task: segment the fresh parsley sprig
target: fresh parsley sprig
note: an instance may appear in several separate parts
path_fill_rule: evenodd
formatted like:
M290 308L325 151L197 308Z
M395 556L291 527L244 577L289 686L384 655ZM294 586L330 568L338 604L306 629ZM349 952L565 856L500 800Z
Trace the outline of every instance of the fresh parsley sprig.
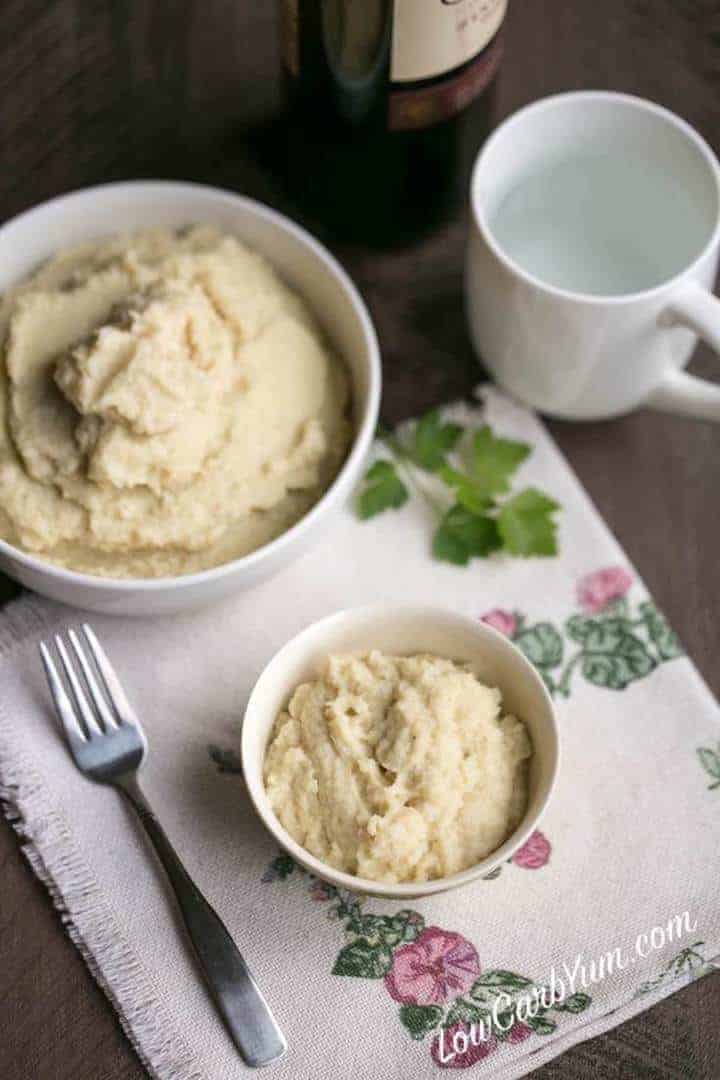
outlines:
M434 558L464 566L474 557L485 557L500 551L516 556L551 556L557 554L557 528L554 516L560 507L554 500L533 487L511 494L511 483L516 470L531 454L531 447L525 443L496 436L488 425L469 430L456 423L444 421L437 410L433 410L417 421L403 436L384 431L378 433L390 457L377 460L368 471L357 500L357 513L364 520L387 510L400 508L409 499L411 490L425 497L438 521L431 544ZM422 474L431 474L424 482Z
M357 511L360 519L367 519L387 509L400 507L408 500L409 494L407 489L398 475L394 464L382 459L375 462L368 470L365 477L363 489L357 500Z

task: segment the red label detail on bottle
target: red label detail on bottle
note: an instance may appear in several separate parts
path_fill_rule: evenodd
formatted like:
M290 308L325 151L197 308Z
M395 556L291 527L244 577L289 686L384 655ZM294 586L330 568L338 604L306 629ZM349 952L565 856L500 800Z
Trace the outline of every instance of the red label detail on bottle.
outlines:
M485 90L497 72L502 59L503 49L502 31L480 56L466 66L462 72L443 81L415 89L392 90L389 96L388 111L388 125L391 130L411 130L424 128L446 120L460 112Z

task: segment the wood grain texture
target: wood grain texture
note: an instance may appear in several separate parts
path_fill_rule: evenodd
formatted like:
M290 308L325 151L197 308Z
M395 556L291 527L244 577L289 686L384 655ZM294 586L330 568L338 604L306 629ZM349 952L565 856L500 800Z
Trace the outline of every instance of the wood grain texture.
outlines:
M178 177L225 185L293 211L267 161L280 99L274 5L201 0L163 4L156 0L5 0L0 55L0 217L4 219L47 197L88 184L132 177ZM720 427L640 411L621 420L583 425L551 423L552 432L716 693L720 692L720 629L715 613L720 587L718 496L720 489ZM571 88L612 88L652 98L686 116L720 152L720 9L714 0L557 0L510 0L506 60L497 96L497 118L539 96ZM134 1080L144 1075L107 1002L62 931L47 895L27 870L10 829L0 826L0 878L2 882L0 1036L2 1075L17 1080ZM385 376L384 417L389 423L471 390L479 375L465 332L461 295L463 225L461 216L419 246L382 255L358 249L337 249L370 303L383 346ZM625 1025L572 1050L536 1074L544 1080L583 1080L593 1074L608 1080L718 1080L720 1068L720 974L693 985ZM700 349L693 369L713 378L718 362ZM14 585L0 581L0 600L14 594Z

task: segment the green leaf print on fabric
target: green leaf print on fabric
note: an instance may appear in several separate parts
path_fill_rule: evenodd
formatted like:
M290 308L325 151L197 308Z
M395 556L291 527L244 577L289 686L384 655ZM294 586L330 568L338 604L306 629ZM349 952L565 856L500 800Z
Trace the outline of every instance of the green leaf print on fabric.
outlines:
M486 989L501 990L512 993L532 986L532 980L509 971L499 969L486 972L474 983L471 992L471 996L484 1001Z
M716 750L708 747L701 747L697 749L697 754L701 765L712 781L708 786L708 790L713 790L720 787L720 742Z
M372 945L380 944L392 947L415 939L422 930L424 923L417 918L417 912L399 912L396 917L367 914L360 916L357 922L357 930L368 943Z
M650 601L641 604L639 610L642 618L645 622L649 637L656 647L659 660L671 660L682 655L682 648L676 635L661 612L660 613Z
M561 663L563 657L564 647L562 637L550 622L542 622L522 631L514 638L515 642L531 662L537 667L552 669Z
M535 1034L547 1036L555 1032L558 1023L547 1019L545 1016L539 1015L535 1017L528 1017L525 1021Z
M613 620L607 624L592 631L586 638L583 645L582 674L590 682L596 685L617 690L625 689L631 682L644 677L657 665L648 653L642 641L626 630L620 620Z
M636 992L635 997L640 996L656 990L665 984L681 980L692 981L716 970L716 966L706 960L700 950L705 943L700 940L680 950L657 976L641 984Z
M591 685L614 691L624 690L633 683L648 676L660 665L683 655L676 636L663 616L651 601L645 600L634 607L629 594L634 579L623 567L608 567L584 576L577 585L577 596L581 611L571 614L561 625L544 620L533 623L525 613L495 608L482 616L482 620L512 639L538 670L552 695L568 697L578 673Z
M336 975L369 978L382 978L389 970L392 965L393 954L391 948L381 943L373 945L364 938L359 938L344 947L339 953L332 971Z
M591 1002L590 996L581 992L578 992L565 999L562 1003L555 1006L557 1010L562 1012L577 1013L584 1011L588 1007Z
M437 1027L443 1015L443 1009L438 1006L403 1005L399 1010L400 1020L409 1032L412 1038L419 1040L423 1039L426 1034Z
M422 914L410 908L387 914L363 911L367 898L338 888L313 877L297 864L291 872L283 854L272 860L261 880L306 880L311 900L325 904L328 917L340 923L348 939L340 950L331 971L334 976L367 979L381 984L398 1007L399 1022L411 1039L420 1042L429 1034L429 1054L439 1068L466 1068L499 1049L537 1035L544 1036L555 1030L559 1022L547 1015L554 1012L559 1019L563 1010L558 1005L540 1006L539 987L528 977L508 969L495 968L482 972L480 959L474 945L461 934L435 926L426 926ZM518 864L536 868L546 864L551 846L538 831L530 838L526 861ZM580 1012L592 1003L588 995L577 994L566 1003L565 1013ZM462 1053L452 1051L459 1039L467 1045ZM531 1018L525 1016L534 999Z
M284 880L295 870L296 866L295 862L289 855L281 854L271 861L264 873L262 878L263 882L270 882L276 880Z

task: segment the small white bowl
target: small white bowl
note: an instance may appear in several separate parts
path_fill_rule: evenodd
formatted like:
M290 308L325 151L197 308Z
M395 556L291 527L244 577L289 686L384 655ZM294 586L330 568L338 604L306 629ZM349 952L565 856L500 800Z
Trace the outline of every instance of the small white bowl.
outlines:
M283 278L306 299L317 319L348 368L352 383L354 439L345 463L330 488L303 518L272 542L243 557L197 574L153 579L111 579L59 568L0 540L0 569L27 587L56 600L89 610L126 615L161 615L200 606L252 585L271 575L303 552L327 527L333 512L339 508L358 481L376 426L380 397L381 375L379 347L368 311L352 281L331 254L305 230L264 205L224 190L190 183L138 180L90 188L56 198L14 218L0 230L0 293L4 292L58 250L99 238L155 226L175 227L193 223L209 223L235 235L266 256Z
M512 856L534 831L550 797L559 765L559 733L553 704L544 682L520 650L507 638L480 621L439 608L378 605L342 611L316 622L288 642L267 665L252 691L243 720L241 754L244 778L256 809L268 830L295 860L313 874L336 886L380 897L404 899L442 892L468 883L487 874ZM525 722L534 745L529 774L529 800L525 816L510 837L490 856L456 875L424 882L393 884L368 880L336 870L310 854L293 839L278 821L264 789L263 770L265 750L275 719L299 684L316 676L330 653L367 652L374 648L392 654L430 653L470 664L484 682L501 690L504 708Z

